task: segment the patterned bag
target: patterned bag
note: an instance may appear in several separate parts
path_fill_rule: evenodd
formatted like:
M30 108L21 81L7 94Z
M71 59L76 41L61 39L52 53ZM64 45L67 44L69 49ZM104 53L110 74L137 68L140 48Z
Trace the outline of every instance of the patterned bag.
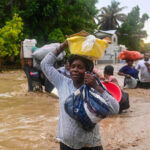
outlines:
M93 129L97 122L108 116L109 112L109 107L105 101L100 95L97 91L92 88L91 88L86 85L84 85L74 93L67 98L65 102L65 110L68 114L71 117L79 122L85 130L90 131Z

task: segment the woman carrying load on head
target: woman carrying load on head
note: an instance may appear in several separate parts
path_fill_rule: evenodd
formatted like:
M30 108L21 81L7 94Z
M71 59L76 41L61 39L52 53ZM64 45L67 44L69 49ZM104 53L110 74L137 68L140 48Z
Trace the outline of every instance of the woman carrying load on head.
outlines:
M57 137L60 142L60 150L102 150L103 148L102 149L101 139L99 131L99 126L97 123L96 126L91 130L93 131L87 131L82 128L78 121L75 120L68 115L65 110L64 105L66 98L68 97L78 89L84 84L85 84L93 88L98 91L100 95L104 98L106 102L109 106L111 115L112 114L117 114L119 110L119 105L117 101L100 86L97 83L94 76L85 72L92 72L94 66L92 61L85 58L81 56L75 55L71 55L70 59L69 60L70 70L69 68L71 78L68 78L61 74L56 70L54 66L53 66L56 60L56 56L61 52L68 46L68 42L66 40L65 42L61 44L59 48L57 48L52 54L52 52L47 55L43 60L41 63L41 66L42 70L46 76L54 85L57 89L59 94L60 106L60 114L58 126L58 137Z
M34 67L33 66L33 59L31 58L23 58L23 42L21 42L20 58L21 62L21 66L25 73L27 78L28 84L28 92L41 92L43 91L42 86L42 79L40 75L42 73L39 70Z
M119 70L118 75L123 76L125 77L124 82L124 87L126 84L126 79L133 77L133 78L138 80L138 73L139 73L137 69L135 69L134 65L133 67L134 60L126 60L127 65L124 66Z

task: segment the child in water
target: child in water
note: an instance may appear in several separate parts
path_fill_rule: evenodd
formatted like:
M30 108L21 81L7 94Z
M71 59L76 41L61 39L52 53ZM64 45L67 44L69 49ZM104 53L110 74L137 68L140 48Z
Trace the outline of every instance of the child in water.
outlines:
M106 67L105 65L104 72L104 76L97 71L93 70L96 75L101 79L99 80L103 80L105 82L111 82L119 86L120 87L118 82L115 76L114 75L114 67L111 65L107 65ZM122 90L121 89L122 95L122 97L119 103L120 107L119 111L121 114L122 110L128 109L130 107L129 102L129 97L128 93L127 93Z
M113 74L114 74L114 67L110 65L106 65L108 66L105 66L104 71L104 76L105 80L103 81L108 82L113 82L115 84L119 86L119 84L117 80ZM130 107L129 102L129 97L128 93L125 92L121 90L122 94L122 97L120 103L119 101L120 109L119 111L121 114L122 110L127 109Z
M105 82L112 82L118 85L119 87L119 84L117 80L113 74L114 70L114 67L110 65L106 65L108 66L105 66L104 71L104 76L95 68L94 67L93 71L97 76L99 79L104 81Z
M114 74L114 67L110 65L106 65L108 66L105 66L104 71L104 81L107 82L112 82L117 85L119 86L119 84L117 80L113 74Z

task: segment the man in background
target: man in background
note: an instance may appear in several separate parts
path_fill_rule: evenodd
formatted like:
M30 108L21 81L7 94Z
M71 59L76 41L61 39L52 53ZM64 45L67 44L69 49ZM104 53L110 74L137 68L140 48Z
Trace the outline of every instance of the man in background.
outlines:
M139 61L137 64L136 69L140 71L140 81L138 85L139 88L150 88L150 53L145 53L144 55L144 59Z

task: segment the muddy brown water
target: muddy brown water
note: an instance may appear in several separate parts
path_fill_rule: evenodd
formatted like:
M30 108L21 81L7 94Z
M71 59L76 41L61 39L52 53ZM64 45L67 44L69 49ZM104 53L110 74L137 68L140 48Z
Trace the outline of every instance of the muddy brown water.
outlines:
M51 94L43 93L27 93L27 82L25 74L22 70L17 70L15 71L6 71L0 74L0 150L59 150L59 144L56 139L57 129L57 124L59 112L59 103L58 98ZM109 117L103 120L99 123L102 139L102 143L105 150L150 150L150 90L142 89L125 89L125 91L129 93L130 98L130 102L131 108L121 114L114 116ZM116 75L122 87L123 78ZM121 64L113 65L117 71ZM103 66L101 67L98 66L99 69L103 70Z

